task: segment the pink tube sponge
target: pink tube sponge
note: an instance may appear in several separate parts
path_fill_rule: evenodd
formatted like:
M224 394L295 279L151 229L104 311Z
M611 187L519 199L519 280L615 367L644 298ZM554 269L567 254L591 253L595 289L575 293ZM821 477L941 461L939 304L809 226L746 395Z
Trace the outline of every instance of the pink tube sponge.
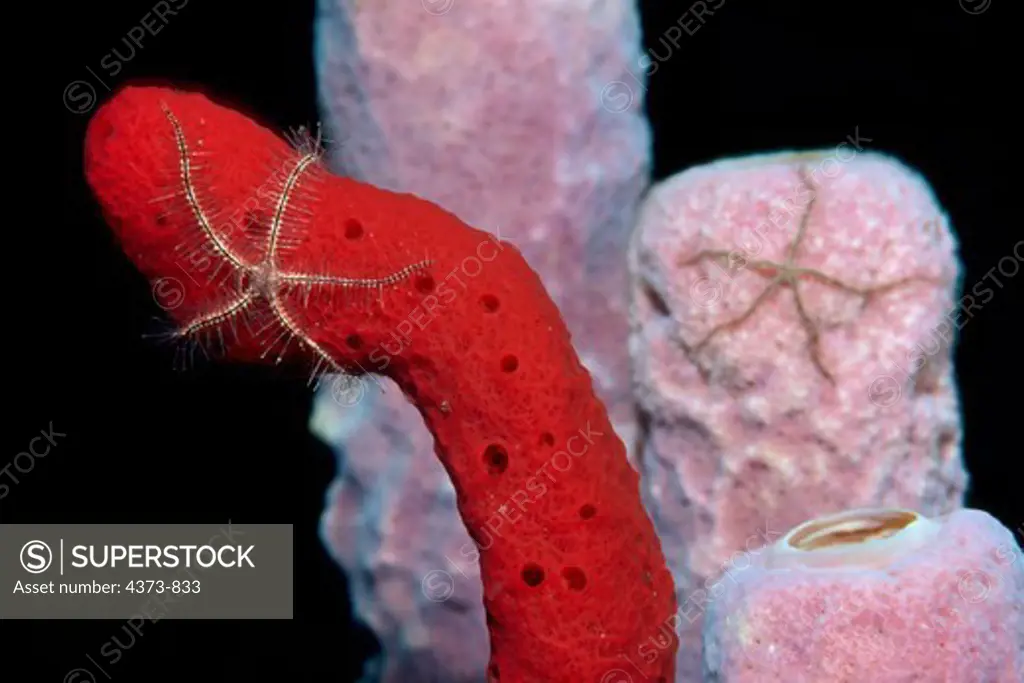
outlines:
M758 533L777 535L808 518L861 507L906 507L934 517L961 507L967 476L961 453L962 429L953 362L960 265L952 226L924 177L894 158L868 151L857 153L845 142L835 149L728 159L689 169L654 186L645 201L629 251L633 295L631 349L638 406L647 427L639 457L645 499L673 571L682 611L699 610L705 583ZM679 670L685 681L700 676L700 617L682 626Z
M771 545L751 555L748 569L726 573L712 588L704 629L704 674L708 683L862 683L933 682L960 683L1019 683L1024 673L1024 559L1010 532L988 513L964 509L932 520L907 510L880 508L849 511L805 522Z

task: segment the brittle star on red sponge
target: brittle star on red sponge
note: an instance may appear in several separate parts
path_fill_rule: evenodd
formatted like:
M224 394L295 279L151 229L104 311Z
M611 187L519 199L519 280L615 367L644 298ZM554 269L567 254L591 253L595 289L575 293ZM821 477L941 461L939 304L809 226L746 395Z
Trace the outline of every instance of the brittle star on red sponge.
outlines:
M634 664L639 647L657 633L661 640L676 608L673 584L657 538L639 499L638 479L571 344L566 327L538 278L514 247L468 225L432 203L331 175L322 164L317 144L293 146L251 120L198 94L153 87L126 87L101 108L90 123L86 141L86 176L106 216L130 259L149 279L181 278L186 285L171 312L181 336L217 335L229 359L312 365L318 371L387 374L419 409L435 440L437 454L454 482L461 517L479 546L491 648L490 679L504 683L603 683L626 667L635 682L672 682L677 641L672 633L659 656Z

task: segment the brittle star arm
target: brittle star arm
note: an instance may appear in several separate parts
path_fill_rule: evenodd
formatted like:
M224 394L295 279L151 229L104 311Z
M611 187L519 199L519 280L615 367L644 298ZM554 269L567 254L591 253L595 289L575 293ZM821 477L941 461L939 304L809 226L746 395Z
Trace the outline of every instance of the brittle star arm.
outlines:
M271 309L284 327L284 332L278 338L287 335L291 338L297 338L300 344L309 348L316 358L318 368L322 365L326 365L332 371L338 373L344 373L344 369L334 360L326 350L301 330L297 324L283 306L276 290L269 299ZM276 358L277 362L281 362L288 345L287 340ZM269 344L261 357L265 357L276 344L277 338L273 343Z
M702 250L689 259L678 263L679 266L688 266L695 265L706 258L719 259L728 259L733 252L722 250Z
M733 257L736 252L732 252L721 250L702 250L693 257L685 261L680 262L679 265L683 267L694 265L706 258L719 260L727 268L733 265ZM741 256L736 261L736 265L742 268L749 268L758 271L766 271L777 272L785 269L784 265L773 261L761 260L749 261Z
M429 266L431 262L427 260L412 264L384 277L378 278L355 278L294 272L278 272L276 258L279 239L290 196L297 186L301 175L320 159L318 151L303 155L286 179L276 206L269 233L269 239L266 259L276 280L282 283L301 284L309 286L316 285L328 285L346 288L382 289L406 279L415 272Z
M377 289L382 293L385 286L390 286L429 266L433 262L427 260L405 267L387 276L380 278L353 278L292 272L274 274L275 286L271 288L269 299L271 310L276 316L285 330L267 348L264 358L282 337L297 338L301 345L308 347L316 358L316 365L313 371L313 376L321 375L321 368L326 367L328 372L345 373L344 369L325 350L302 331L286 310L281 301L281 291L277 285L297 284L309 286L316 285L329 285L347 288ZM287 340L277 359L279 363L288 345Z
M853 286L815 269L801 268L794 268L792 272L796 275L806 275L821 282L863 297L885 293L894 289L913 282L920 282L938 284L943 284L940 280L921 276L909 276L884 284L866 287Z
M811 197L805 209L798 227L797 233L789 248L786 259L786 265L787 269L791 269L795 266L797 252L807 231L809 225L812 212L817 199L816 192L806 175L806 171L802 167L798 172L805 187L811 191Z
M378 288L395 284L409 277L414 273L430 266L432 262L428 259L407 266L389 275L378 278L354 278L326 275L299 273L294 272L277 274L278 280L285 283L292 283L308 285L330 285L345 288Z
M301 157L286 179L276 205L269 233L266 259L272 268L276 269L276 256L281 230L291 194L297 185L300 178L305 171L320 160L320 155L317 150Z
M264 356L275 346L281 337L288 337L277 358L280 363L291 338L299 339L300 344L310 349L317 358L317 367L324 365L334 372L344 372L343 368L318 344L304 332L292 318L281 301L281 292L277 285L294 284L339 286L346 288L375 288L381 290L406 278L429 263L413 264L383 278L352 278L291 272L278 272L276 259L280 237L290 199L304 173L320 160L319 146L314 146L313 150L303 155L284 181L274 212L270 227L265 265L271 272L273 284L267 294L271 310L284 328L281 335L267 347Z
M814 322L804 305L798 288L794 286L792 290L797 311L808 337L808 344L812 361L818 370L826 379L830 383L834 385L836 384L834 377L825 366L820 353L820 331L818 327Z
M282 334L266 347L262 357L266 356L282 337L287 338L277 358L277 362L281 361L286 351L291 338L297 338L302 346L309 348L316 357L318 366L325 365L335 372L343 372L343 368L330 356L328 352L304 332L300 328L285 308L281 300L279 290L275 283L287 280L287 275L277 272L276 258L282 228L291 196L303 174L320 160L319 150L315 148L301 157L285 179L275 206L268 236L267 250L264 265L269 271L273 282L266 293L270 309L284 328Z
M225 259L235 267L243 270L248 267L241 257L232 250L229 244L216 233L207 214L201 205L194 183L193 174L196 169L193 164L192 157L181 123L170 109L165 104L161 103L161 107L172 127L179 156L179 169L184 198L200 229L204 236L213 246L216 253Z
M207 314L201 315L185 326L178 333L179 337L189 336L228 321L245 311L253 302L256 298L256 294L253 290L249 290L235 301L219 309Z
M784 274L780 273L773 278L769 284L756 298L750 305L745 312L736 318L716 326L698 343L693 348L694 352L699 351L711 341L711 339L721 332L737 327L750 318L763 301L776 291L785 278Z

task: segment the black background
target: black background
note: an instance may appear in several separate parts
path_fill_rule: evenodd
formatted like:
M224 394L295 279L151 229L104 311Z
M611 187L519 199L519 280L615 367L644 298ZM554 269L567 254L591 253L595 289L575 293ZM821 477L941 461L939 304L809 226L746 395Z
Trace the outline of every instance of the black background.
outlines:
M355 680L374 638L350 623L345 582L320 545L318 526L334 456L306 430L312 398L303 378L283 377L269 370L203 364L184 374L173 370L171 350L144 338L160 315L147 285L113 243L82 178L81 147L88 114L74 113L57 102L69 82L101 74L100 61L153 6L152 2L110 2L64 7L49 18L45 67L49 84L34 108L57 114L62 196L36 200L61 203L62 216L19 226L30 245L6 261L13 263L14 315L4 322L13 409L5 420L0 466L49 422L68 436L0 502L3 522L288 522L296 526L294 623L164 622L151 626L110 672L113 680L270 679L282 674L288 680ZM896 14L884 3L772 3L728 0L706 24L683 40L649 83L648 107L654 131L656 179L718 157L791 147L829 148L858 128L873 148L896 155L929 179L959 234L967 288L982 278L1024 235L1012 188L1017 86L999 77L1009 1L997 0L981 15L967 14L955 0L938 0L925 9ZM115 88L138 78L199 85L255 111L267 126L280 130L318 121L312 48L314 1L275 3L193 0L155 36L146 36L143 48L108 85ZM962 331L956 361L966 422L966 458L973 477L968 504L990 511L1011 528L1023 522L1018 490L1020 373L1018 323L1024 300L1024 272L1010 280ZM5 665L27 655L34 666L25 680L55 681L93 655L121 628L120 622L5 623ZM666 54L658 39L684 14L689 3L643 2L646 45ZM97 84L101 102L110 94Z

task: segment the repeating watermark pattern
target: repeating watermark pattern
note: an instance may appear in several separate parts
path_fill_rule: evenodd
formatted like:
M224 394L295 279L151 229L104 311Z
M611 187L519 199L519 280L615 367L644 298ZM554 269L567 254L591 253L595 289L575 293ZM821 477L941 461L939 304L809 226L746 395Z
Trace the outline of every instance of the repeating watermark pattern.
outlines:
M978 15L987 11L991 5L992 0L959 0L960 7L967 13L973 15Z
M974 318L975 312L979 312L995 298L997 290L1005 289L1005 283L1018 275L1024 263L1024 240L1020 240L1013 247L1009 255L1004 256L973 285L968 293L962 295L957 303L945 313L939 323L929 331L928 338L916 343L906 354L905 365L889 358L885 363L885 373L875 378L868 388L868 396L872 403L883 408L891 407L903 396L903 386L913 382L931 358L953 346L957 334Z
M350 408L359 404L366 394L366 383L359 377L345 373L335 375L330 385L331 395L334 401L340 406L344 408Z
M725 0L699 0L690 5L669 28L662 33L658 40L660 47L652 47L641 56L637 65L643 77L639 78L630 70L629 75L633 82L613 81L605 85L600 94L601 106L611 113L619 113L627 111L647 90L646 81L655 74L662 64L670 60L680 45L684 34L691 37L725 4ZM663 50L664 55L659 54Z
M424 10L429 14L436 16L442 16L447 14L452 9L455 4L455 0L421 0L421 4Z
M435 569L426 574L421 582L421 587L424 595L429 600L433 602L444 602L453 596L455 589L455 583L451 574L445 570Z
M160 308L167 312L171 312L180 306L185 297L185 288L183 284L179 279L172 277L163 277L154 281L152 287L152 294L154 300Z
M147 39L157 36L168 24L171 18L187 6L189 0L161 0L154 4L152 8L142 16L138 23L130 28L121 41L99 60L99 65L108 79L117 77L128 63L134 59L138 51L142 50ZM63 100L65 106L71 113L84 114L89 112L94 108L97 101L96 83L110 93L111 88L107 83L92 67L84 67L94 81L80 79L70 82L64 89Z
M624 112L630 108L635 100L633 89L630 85L622 81L612 81L604 86L600 95L601 104L608 111L612 113L620 113Z
M52 448L56 447L59 438L63 438L68 435L55 430L51 420L46 429L40 430L39 435L31 437L25 450L17 453L7 465L0 469L0 500L5 499L15 485L21 484L21 477L28 475L34 470L37 464L37 460L45 458L50 454Z
M902 397L902 386L900 382L893 377L887 375L875 378L869 387L869 397L872 403L880 407L886 408L895 404Z
M718 280L705 276L703 276L694 281L690 288L690 295L691 301L702 308L711 308L723 297L724 290L721 284Z

